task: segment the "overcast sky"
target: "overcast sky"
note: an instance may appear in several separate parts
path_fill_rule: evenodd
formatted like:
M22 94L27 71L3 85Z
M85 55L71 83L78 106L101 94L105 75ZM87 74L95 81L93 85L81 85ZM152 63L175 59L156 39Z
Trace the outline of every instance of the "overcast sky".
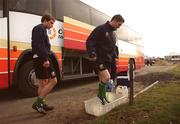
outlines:
M163 57L163 56L173 52L178 53L180 53L180 20L180 14L177 12L180 12L179 1L177 0L84 0L85 2L94 7L102 11L110 16L114 16L113 15L118 13L122 15L125 19L125 24L141 34L142 34L144 43L145 53L146 55L151 56L159 57Z

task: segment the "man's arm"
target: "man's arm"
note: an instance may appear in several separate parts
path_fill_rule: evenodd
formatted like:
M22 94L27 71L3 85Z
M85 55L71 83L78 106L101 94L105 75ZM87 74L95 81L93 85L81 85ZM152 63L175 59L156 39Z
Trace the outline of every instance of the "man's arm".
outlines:
M90 58L96 59L96 50L98 38L99 32L98 28L95 28L91 33L86 42L86 44L87 52Z
M116 44L115 49L115 58L118 58L119 54L118 46Z
M33 28L32 35L32 46L33 50L37 55L38 57L44 59L45 61L48 57L48 51L46 49L43 37L43 30L40 30L40 28L37 29L36 27L34 30Z

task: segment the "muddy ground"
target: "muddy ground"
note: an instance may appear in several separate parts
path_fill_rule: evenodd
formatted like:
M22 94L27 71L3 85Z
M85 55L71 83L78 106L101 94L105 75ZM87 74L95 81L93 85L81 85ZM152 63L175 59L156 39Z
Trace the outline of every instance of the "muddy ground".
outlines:
M98 79L94 78L89 79L76 80L63 82L63 84L56 88L55 89L52 93L48 95L46 99L47 99L48 104L55 106L55 109L47 114L46 115L42 115L38 113L31 108L32 103L34 102L35 98L23 98L23 96L18 92L14 89L11 89L7 91L4 91L0 92L0 124L85 124L90 122L96 117L86 114L84 107L84 101L91 98L96 96L98 89L97 91L98 85ZM159 75L158 76L159 72L166 72L171 69L175 67L175 65L165 65L161 66L161 65L146 66L142 69L137 71L136 74L135 83L134 81L135 93L137 93L138 92L150 84L157 80L167 79L167 76L163 76Z

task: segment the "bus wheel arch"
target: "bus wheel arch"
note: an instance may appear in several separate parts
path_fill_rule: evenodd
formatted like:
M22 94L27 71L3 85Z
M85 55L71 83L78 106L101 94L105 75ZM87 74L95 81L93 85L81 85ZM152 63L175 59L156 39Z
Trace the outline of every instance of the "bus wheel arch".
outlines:
M28 50L24 50L18 58L18 60L17 60L14 68L13 83L14 85L18 85L19 79L19 73L21 66L25 63L30 60L32 60L32 50L30 49L26 49Z
M56 75L58 83L59 84L62 78L61 66L60 65L58 61L58 59L55 53L51 51L51 54L50 59L52 62L53 66L55 70Z
M16 84L18 88L22 93L24 95L27 97L33 97L38 95L37 91L38 89L39 83L37 79L36 80L35 72L33 67L33 63L32 54L31 50L25 50L19 58L16 64L15 69L16 71L14 75L15 75L14 81L15 79L16 83ZM52 63L56 73L58 82L60 82L60 67L57 58L53 52L51 53L50 59Z

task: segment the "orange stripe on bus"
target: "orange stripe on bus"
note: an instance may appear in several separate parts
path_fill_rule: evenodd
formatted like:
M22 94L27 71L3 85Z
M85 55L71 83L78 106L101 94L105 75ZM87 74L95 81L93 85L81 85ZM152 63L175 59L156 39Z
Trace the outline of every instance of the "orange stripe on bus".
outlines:
M10 50L10 57L13 58L18 58L19 56L22 52L22 50L18 50L16 51ZM0 48L0 58L7 58L8 57L7 48Z
M0 66L1 64L0 68L0 72L7 72L8 70L8 60L0 60ZM10 60L10 71L14 71L15 63L16 65L16 60Z
M8 54L7 53L7 48L0 48L0 58L7 58Z
M91 30L87 29L77 26L67 23L64 23L64 28L65 28L76 31L83 33L90 34L91 32Z
M124 66L117 68L117 72L123 72L128 70L128 66Z
M69 38L74 39L81 40L85 42L88 36L89 35L81 34L76 32L65 30L64 32L64 36Z
M6 59L0 59L0 72L7 72L8 70L8 60ZM10 59L10 70L13 71L14 71L14 68L17 60L14 60ZM63 59L62 58L62 53L55 53L58 59ZM15 55L11 55L11 57L15 58L19 58L18 57L18 56L14 54ZM62 65L62 62L59 64ZM1 58L3 58L2 56ZM20 51L19 52L20 54ZM6 56L6 58L7 58L7 57ZM61 61L62 61L63 60L61 60ZM16 56L17 56L17 57L16 57Z
M64 43L64 47L70 49L83 50L83 51L86 50L86 46L85 42L77 42L73 40L65 39Z
M9 87L8 84L8 74L0 74L0 89L5 89ZM9 77L11 77L10 81L10 85L12 85L13 74L15 74L13 72L9 74L12 75Z
M3 89L8 88L8 74L0 74L0 89Z
M117 65L128 65L128 62L124 62L120 61L121 62L117 62Z
M23 51L24 50L18 50L16 51L10 50L10 58L18 58ZM0 58L8 58L7 52L7 48L0 48ZM62 57L62 53L55 53L58 59L61 59Z
M128 61L130 59L128 58L118 58L117 61Z
M7 72L8 71L8 67L7 60L0 60L0 66L1 64L0 68L0 72Z

